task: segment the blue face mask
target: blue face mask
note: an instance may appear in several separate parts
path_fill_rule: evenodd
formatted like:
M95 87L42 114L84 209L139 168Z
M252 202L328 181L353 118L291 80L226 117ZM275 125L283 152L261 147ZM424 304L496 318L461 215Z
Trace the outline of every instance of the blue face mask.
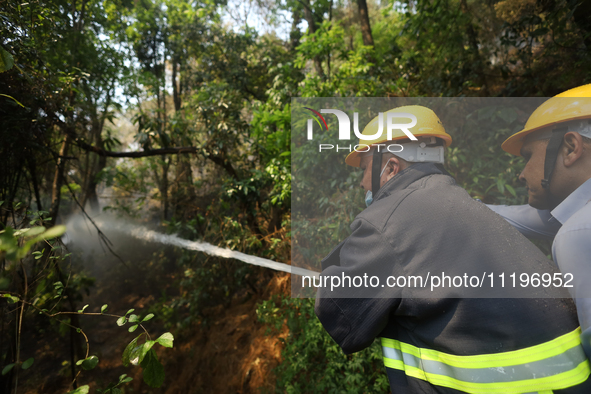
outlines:
M368 190L365 197L365 201L366 207L368 207L372 204L373 200L373 195L371 190ZM380 174L380 179L388 164L387 162Z
M365 201L366 207L368 207L372 204L373 200L372 190L368 190L365 197Z

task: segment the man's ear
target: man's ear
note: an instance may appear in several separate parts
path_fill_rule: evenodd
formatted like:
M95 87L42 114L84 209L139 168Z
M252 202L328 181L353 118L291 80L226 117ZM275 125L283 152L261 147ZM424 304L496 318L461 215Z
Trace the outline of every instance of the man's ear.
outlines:
M565 167L569 167L573 165L580 158L583 153L583 140L580 134L575 132L567 132L564 137L562 147L563 159L563 163Z
M395 156L388 158L387 169L388 173L387 178L389 180L401 171L401 166L400 159Z

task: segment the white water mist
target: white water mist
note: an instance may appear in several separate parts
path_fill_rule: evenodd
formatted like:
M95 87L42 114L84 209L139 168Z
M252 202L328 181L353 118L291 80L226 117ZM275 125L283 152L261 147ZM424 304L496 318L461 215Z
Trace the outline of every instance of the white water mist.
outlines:
M318 272L296 267L290 265L228 249L215 246L205 242L192 241L180 238L176 235L169 235L156 232L146 227L116 219L102 216L93 219L101 230L110 234L118 232L129 235L140 240L174 246L205 253L212 256L227 258L232 258L250 264L303 276L318 277ZM90 222L82 217L77 216L69 219L66 225L68 230L67 238L78 239L86 229L93 231L96 237L96 231Z

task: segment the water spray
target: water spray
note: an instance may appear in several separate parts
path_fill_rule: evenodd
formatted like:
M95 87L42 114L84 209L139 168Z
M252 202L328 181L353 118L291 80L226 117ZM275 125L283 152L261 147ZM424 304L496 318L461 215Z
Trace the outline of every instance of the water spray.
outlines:
M151 230L146 227L126 223L106 218L98 218L94 221L102 228L117 231L130 235L137 239L150 242L155 242L167 245L175 246L189 250L203 252L212 256L235 259L250 264L302 276L319 277L319 272L297 267L267 259L220 247L204 242L186 240L175 235L164 234ZM81 224L70 221L67 227L75 231Z

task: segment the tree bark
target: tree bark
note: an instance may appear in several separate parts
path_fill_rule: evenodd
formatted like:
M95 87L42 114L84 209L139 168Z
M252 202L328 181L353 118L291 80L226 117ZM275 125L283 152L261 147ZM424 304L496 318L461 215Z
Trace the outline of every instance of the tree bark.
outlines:
M155 156L169 154L178 154L197 153L197 147L184 147L164 148L147 150L136 152L116 152L110 151L87 144L82 141L76 141L76 144L82 149L96 153L99 155L108 157L129 158L137 158Z
M180 89L177 85L177 67L181 67L180 66L177 61L173 59L172 64L172 77L173 95L173 99L175 110L175 112L179 112L181 108L181 100Z
M316 33L317 29L314 12L313 13L309 2L301 2L304 6L304 12L305 18L308 23L309 29L309 33L312 34ZM323 79L325 78L324 69L323 71L321 59L318 55L313 60L317 74Z
M177 156L176 165L176 178L173 187L171 188L173 215L178 219L183 218L184 220L188 220L194 217L194 202L196 198L195 190L192 181L192 175L190 161L184 156Z
M591 3L588 1L580 1L576 8L574 13L573 18L576 24L582 32L585 45L587 48L587 50L591 50Z
M295 50L300 43L301 36L301 32L298 27L298 26L301 21L301 11L299 8L295 8L292 12L293 19L292 24L290 35L290 47L292 51Z
M366 0L357 0L357 2L359 13L359 18L360 22L363 41L365 46L374 46L374 42L371 29L368 10L367 4Z
M51 207L49 213L51 218L50 227L55 225L59 211L59 207L61 199L61 190L64 180L64 174L66 161L65 157L68 151L71 139L70 134L66 133L57 159L56 168L52 188L52 194Z
M169 200L168 195L169 183L168 172L170 165L170 158L163 158L163 163L161 167L162 169L162 174L160 186L161 198L161 207L163 220L169 220Z
M477 82L481 89L480 94L484 96L488 96L488 91L486 82L486 78L483 72L485 65L480 55L478 44L478 39L476 31L471 21L468 21L468 25L466 31L468 37L469 45L471 49L472 55L472 59L475 73L477 74ZM466 0L460 0L460 8L463 14L469 17L469 12Z

